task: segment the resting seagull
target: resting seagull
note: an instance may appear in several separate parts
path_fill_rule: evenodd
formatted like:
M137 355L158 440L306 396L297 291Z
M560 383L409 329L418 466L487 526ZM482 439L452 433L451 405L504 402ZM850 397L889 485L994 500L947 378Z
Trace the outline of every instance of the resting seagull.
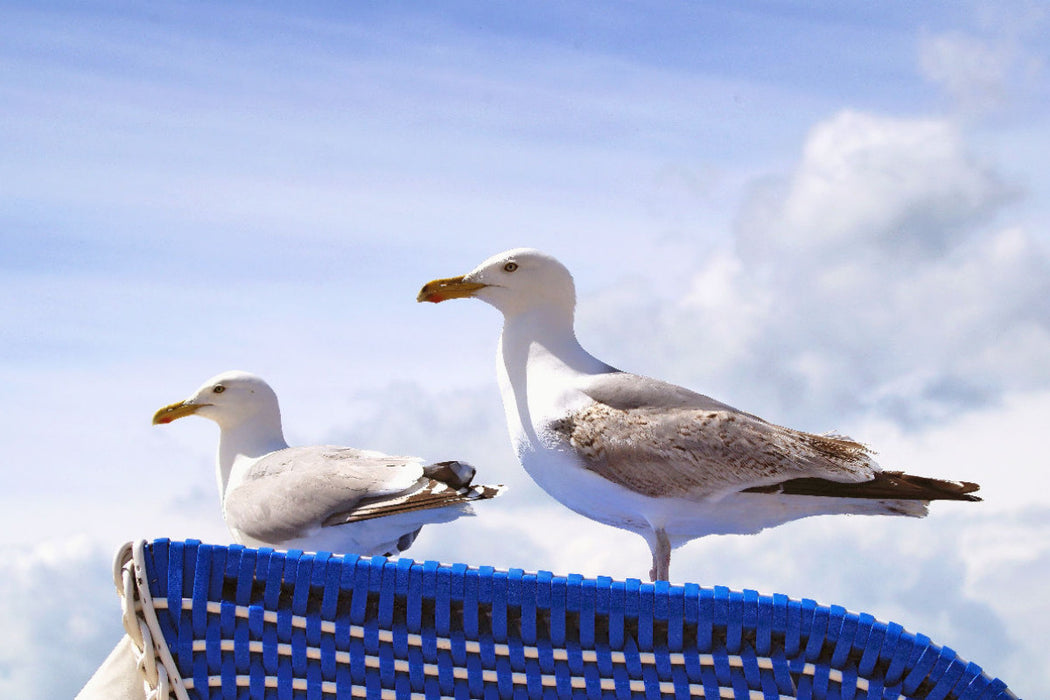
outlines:
M462 462L450 461L427 465L419 458L387 455L380 452L333 446L289 447L284 438L277 395L264 380L247 372L231 371L210 378L189 398L157 410L152 424L166 424L192 413L213 420L221 427L216 469L224 519L236 542L248 546L389 556L409 548L424 524L447 522L473 513L468 502L493 498L503 489L499 486L471 486L475 468Z
M498 348L497 371L512 444L524 469L551 496L580 515L642 535L652 551L651 580L668 580L671 550L692 539L711 534L749 534L796 519L820 514L872 514L925 516L929 501L939 499L976 501L977 484L932 479L881 470L866 447L845 436L812 434L775 425L704 395L665 382L616 370L584 351L574 334L575 289L571 274L558 260L537 250L521 248L494 255L465 276L431 281L422 288L417 301L439 302L454 298L475 297L503 312L504 324Z

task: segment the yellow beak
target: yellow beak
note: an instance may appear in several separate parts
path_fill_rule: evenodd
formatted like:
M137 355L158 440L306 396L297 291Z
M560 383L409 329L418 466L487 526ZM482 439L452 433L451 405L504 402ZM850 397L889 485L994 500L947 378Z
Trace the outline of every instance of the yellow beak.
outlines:
M425 284L417 296L417 302L426 302L438 303L449 299L473 297L476 291L489 285L465 281L463 276L434 280Z
M152 422L153 425L166 424L183 417L196 413L204 404L190 404L185 401L181 401L161 408L153 415Z

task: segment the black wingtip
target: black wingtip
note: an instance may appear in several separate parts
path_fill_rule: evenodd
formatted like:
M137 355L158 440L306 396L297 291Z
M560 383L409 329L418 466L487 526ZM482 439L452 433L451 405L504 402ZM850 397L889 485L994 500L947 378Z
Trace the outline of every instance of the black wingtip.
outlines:
M475 468L467 463L454 460L449 460L428 465L423 468L424 475L432 479L446 484L456 489L464 488L470 485L476 473Z
M905 482L917 489L925 491L928 496L928 500L953 500L973 502L979 502L983 500L978 496L972 494L981 487L975 482L944 480L906 474L898 472L888 473L901 482Z
M975 502L980 502L984 500L980 497L972 494L980 489L979 485L973 482L962 481L960 482L953 482L959 485L959 490L957 493L957 500L961 500Z
M877 472L872 480L865 482L838 482L815 478L798 478L766 486L754 487L745 490L751 492L846 498L857 498L924 501L947 500L978 502L984 500L972 493L980 488L978 484L972 482L944 480L907 474L898 471L890 472Z

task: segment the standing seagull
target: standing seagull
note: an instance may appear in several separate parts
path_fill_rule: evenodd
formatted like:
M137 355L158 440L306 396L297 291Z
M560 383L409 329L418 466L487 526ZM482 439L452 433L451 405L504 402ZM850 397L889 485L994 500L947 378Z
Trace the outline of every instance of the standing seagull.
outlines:
M189 398L157 410L152 424L166 424L192 413L213 420L221 427L217 459L217 476L224 520L235 540L243 545L367 555L391 555L409 548L424 524L447 522L472 513L468 502L492 498L503 489L499 486L470 486L476 470L468 464L452 461L427 465L419 458L387 455L379 452L332 446L289 447L284 438L277 395L264 380L247 372L231 371L210 378Z
M705 396L665 382L616 370L583 350L574 333L575 288L571 274L558 260L537 250L521 248L494 255L465 276L431 281L423 287L416 300L434 302L473 296L501 310L505 320L498 349L497 371L512 444L524 469L551 496L579 514L642 535L652 551L651 580L668 580L671 549L708 534L749 534L796 519L819 514L874 514L924 516L931 499L978 501L976 484L933 479L880 470L866 447L844 436L812 434L778 426Z

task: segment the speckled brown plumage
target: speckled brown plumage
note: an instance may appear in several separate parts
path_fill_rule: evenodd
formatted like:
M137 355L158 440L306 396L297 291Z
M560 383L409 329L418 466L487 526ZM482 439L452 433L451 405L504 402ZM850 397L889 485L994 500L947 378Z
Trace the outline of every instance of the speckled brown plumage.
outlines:
M795 478L812 477L841 482L868 481L875 470L866 447L851 440L835 436L814 435L777 426L754 417L729 410L666 409L640 408L621 410L597 401L553 423L550 427L569 441L588 469L620 485L647 496L703 498L756 485L773 484Z
M839 482L861 482L870 480L877 469L866 446L839 435L818 435L779 426L704 395L659 380L615 371L593 377L583 391L593 402L554 421L549 427L575 448L588 469L620 485L647 496L704 498L757 485L775 484L793 478L813 477Z

